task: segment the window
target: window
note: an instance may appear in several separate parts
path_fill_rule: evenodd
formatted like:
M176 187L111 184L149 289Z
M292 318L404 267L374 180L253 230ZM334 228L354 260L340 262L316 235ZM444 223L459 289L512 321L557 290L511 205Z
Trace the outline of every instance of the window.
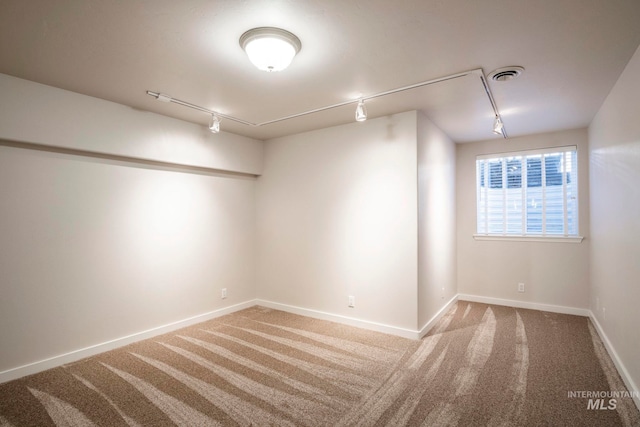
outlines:
M559 148L493 155L478 156L476 162L477 204L477 234L481 236L561 237L578 237L577 162L576 146Z

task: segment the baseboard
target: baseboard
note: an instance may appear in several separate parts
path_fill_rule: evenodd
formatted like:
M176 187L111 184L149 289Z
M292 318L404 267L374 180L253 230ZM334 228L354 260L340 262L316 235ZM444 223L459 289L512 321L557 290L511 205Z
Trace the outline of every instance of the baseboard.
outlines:
M66 364L139 341L176 330L181 328L205 321L257 305L255 300L250 300L242 303L205 313L157 327L112 340L39 361L0 372L0 383L6 382Z
M465 294L458 294L458 300L463 301L475 302L480 303L497 305L536 310L589 317L591 310L580 308L538 303L512 300L497 298L480 296Z
M398 336L411 339L419 339L420 335L419 331L415 330L406 329L388 325L330 313L283 304L265 300L257 299L256 304L262 306L291 313L318 319L332 321L338 323L361 328Z
M443 306L419 331L419 337L421 338L425 336L433 327L444 315L458 300L458 295L455 295L452 299Z
M593 324L616 368L628 390L633 392L633 401L640 411L640 395L638 395L639 389L633 380L595 316L591 310L572 307L526 302L473 295L463 294L457 294L457 300L490 304L529 309L589 317Z
M589 311L589 316L598 334L622 379L628 390L632 392L634 402L637 408L640 410L640 398L639 394L640 390L634 382L625 366L619 357L613 346L598 321L593 312Z

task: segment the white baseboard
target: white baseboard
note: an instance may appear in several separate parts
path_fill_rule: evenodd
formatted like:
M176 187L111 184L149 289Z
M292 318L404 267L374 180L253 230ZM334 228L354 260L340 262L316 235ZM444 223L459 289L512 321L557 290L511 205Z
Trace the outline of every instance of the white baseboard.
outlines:
M455 295L452 299L443 306L419 331L419 337L421 338L425 336L442 317L458 300L458 295Z
M633 395L633 399L636 406L640 411L640 397L638 394L640 390L634 382L625 366L621 360L597 319L593 313L594 312L589 311L589 316L593 324L616 368L627 388Z
M205 321L257 305L301 315L367 329L411 339L419 339L426 334L456 300L457 296L449 301L420 331L408 329L360 319L263 300L253 300L199 315L161 326L77 350L0 372L0 383L6 382L53 368L104 352L201 322Z
M497 305L536 310L589 317L590 313L589 309L538 303L512 300L497 298L480 296L465 294L458 294L458 300L465 301Z
M0 372L0 383L6 382L53 368L120 347L142 340L166 333L188 326L238 311L256 305L255 299L242 303L198 315L192 317L126 336L73 351L46 359Z
M257 299L256 303L261 306L300 315L318 319L331 321L342 324L394 335L412 339L420 339L419 331L402 328L388 325L335 314L283 304L265 300Z
M596 329L624 382L630 392L639 390L598 321L591 311L587 309L502 299L465 294L457 294L438 311L420 330L412 330L360 319L258 299L248 301L133 334L22 366L0 372L0 383L6 382L53 368L120 347L231 313L257 305L305 316L325 320L413 339L419 339L424 336L457 301L466 301L529 309L590 317ZM640 410L640 396L634 393L633 401Z

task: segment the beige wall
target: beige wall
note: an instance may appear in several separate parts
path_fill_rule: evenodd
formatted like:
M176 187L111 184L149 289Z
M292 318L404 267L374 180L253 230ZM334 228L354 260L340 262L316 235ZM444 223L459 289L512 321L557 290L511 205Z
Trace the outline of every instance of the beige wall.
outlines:
M418 231L419 235L418 250L418 303L418 328L424 327L457 292L456 277L456 145L422 113L418 113L417 151L418 169Z
M289 305L383 324L415 331L417 322L417 200L416 111L266 141L264 172L257 182L258 238L258 296L262 299ZM356 308L347 307L349 294L355 296Z
M181 151L183 163L242 171L257 171L261 166L261 142L246 139L235 155L227 133L205 148L200 127L149 113L142 113L115 104L0 75L2 94L20 92L29 98L20 99L0 97L0 241L0 373L50 358L255 299L254 241L255 237L255 178L170 167L25 148L2 139L64 147L60 133L74 139L67 147L83 151L102 151L114 146L112 154L168 161L170 151ZM20 110L42 101L51 106L58 117L82 109L87 120L70 120L48 129L42 128L43 117L36 114L13 114L14 101ZM226 287L230 296L222 301L219 289ZM89 119L102 114L99 128ZM8 123L6 112L10 112L17 123ZM54 108L56 95L61 104Z
M587 129L567 131L506 139L496 139L457 146L457 217L458 293L463 294L519 301L528 303L545 304L584 309L589 307L589 214ZM477 155L568 145L578 146L579 184L579 233L586 238L580 243L477 241L471 237L476 231L475 160ZM517 293L517 283L525 283L526 293Z
M264 153L262 142L230 134L213 135L203 127L0 74L0 233L3 242L0 248L0 343L1 371L256 298L410 330L422 327L455 293L592 310L636 384L640 381L640 339L637 334L640 266L639 226L640 138L640 53L636 53L588 129L455 145L421 113L411 112L267 141ZM582 243L476 241L472 237L475 231L475 155L577 144L579 162L580 234L586 237ZM5 141L16 141L126 157L132 162L28 149ZM135 158L251 174L262 174L264 157L264 174L260 179L136 163ZM347 295L355 295L356 308L347 308ZM229 299L220 300L220 288L229 288ZM526 283L525 294L515 291L518 282Z
M262 168L262 142L257 140L224 132L214 135L206 127L156 114L134 109L123 105L0 74L0 139L23 142L149 160L259 175ZM160 102L143 93L139 96L148 98L148 102ZM204 115L203 122L207 121L205 113L195 113ZM173 108L183 108L174 104Z
M628 372L628 378L635 382L635 391L640 383L640 335L638 331L640 320L640 209L640 124L638 113L640 109L640 48L634 55L589 127L591 210L591 309Z

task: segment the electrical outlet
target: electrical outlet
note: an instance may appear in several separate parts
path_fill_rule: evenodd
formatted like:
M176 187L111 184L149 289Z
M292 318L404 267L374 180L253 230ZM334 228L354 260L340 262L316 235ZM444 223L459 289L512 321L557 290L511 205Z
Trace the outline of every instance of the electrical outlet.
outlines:
M523 283L518 283L518 292L523 293L525 292L525 284Z
M352 308L356 307L355 306L355 297L353 296L349 296L348 299L348 306Z
M226 288L222 288L221 291L221 297L222 299L226 299L227 297L227 290Z

